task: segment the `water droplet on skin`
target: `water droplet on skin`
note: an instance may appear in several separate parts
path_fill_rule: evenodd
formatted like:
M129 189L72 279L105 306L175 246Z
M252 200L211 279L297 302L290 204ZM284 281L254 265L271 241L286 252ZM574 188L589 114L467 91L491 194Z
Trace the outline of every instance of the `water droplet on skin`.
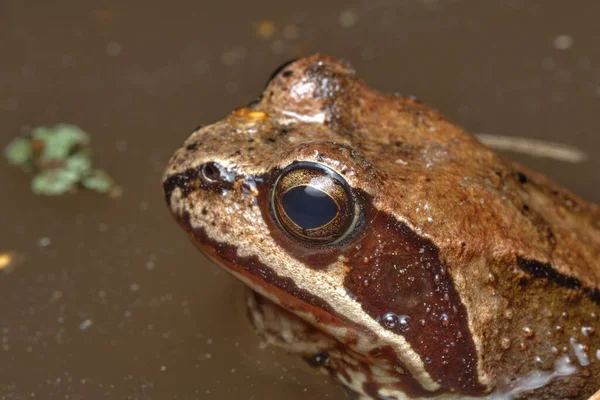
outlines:
M419 321L419 325L421 326L425 326L426 325L426 321L424 319L420 319Z
M554 354L558 354L559 352L559 351L556 347L552 346L551 348L551 352Z
M443 313L442 315L441 313L440 319L442 323L443 326L448 326L450 322L447 314Z
M530 339L533 337L535 332L530 328L528 327L524 327L523 330L523 334L525 338Z
M432 363L432 359L429 357L425 357L424 360L425 364L430 364Z
M410 317L406 315L400 315L399 317L398 315L399 329L404 332L409 330L410 329L409 324Z
M543 362L543 360L538 356L535 357L535 362L538 364L542 364Z
M511 345L511 341L510 339L505 337L506 338L502 338L500 344L503 349L509 349Z
M383 317L382 319L384 326L388 328L388 329L392 329L396 327L398 322L397 316L393 313L386 313Z
M582 326L581 331L584 336L590 336L594 334L595 332L595 328L593 327L583 327Z
M586 352L586 346L583 345L576 342L575 338L571 337L569 340L572 349L580 365L584 367L589 365L590 363L589 358Z

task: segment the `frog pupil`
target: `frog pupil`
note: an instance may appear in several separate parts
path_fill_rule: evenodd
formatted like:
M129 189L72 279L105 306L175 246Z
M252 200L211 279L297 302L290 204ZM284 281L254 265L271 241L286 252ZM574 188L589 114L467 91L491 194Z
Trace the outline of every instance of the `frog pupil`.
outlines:
M284 194L281 202L286 213L289 218L302 229L311 229L318 228L325 225L334 219L337 215L339 210L337 205L330 196L320 190L308 185L301 185L291 189Z

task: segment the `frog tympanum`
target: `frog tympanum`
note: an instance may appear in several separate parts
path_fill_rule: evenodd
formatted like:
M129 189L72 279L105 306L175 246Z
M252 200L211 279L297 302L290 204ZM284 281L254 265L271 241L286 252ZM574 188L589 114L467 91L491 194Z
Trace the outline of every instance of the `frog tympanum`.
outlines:
M600 389L600 209L543 177L498 155L453 123L412 97L382 94L367 87L348 64L328 56L316 55L287 64L277 71L258 100L229 114L224 120L195 130L169 161L163 184L167 202L177 220L203 253L251 288L248 303L251 322L266 341L299 355L335 377L357 397L368 399L460 399L467 398L586 399Z

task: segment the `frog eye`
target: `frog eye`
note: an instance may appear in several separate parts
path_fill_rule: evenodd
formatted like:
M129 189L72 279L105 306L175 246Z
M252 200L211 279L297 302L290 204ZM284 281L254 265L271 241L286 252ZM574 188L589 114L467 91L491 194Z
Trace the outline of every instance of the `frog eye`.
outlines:
M277 222L284 231L294 238L304 242L311 242L317 244L326 244L341 240L350 232L355 219L355 208L352 194L346 181L338 174L326 166L317 163L297 162L284 169L279 176L272 190L271 201L271 208Z

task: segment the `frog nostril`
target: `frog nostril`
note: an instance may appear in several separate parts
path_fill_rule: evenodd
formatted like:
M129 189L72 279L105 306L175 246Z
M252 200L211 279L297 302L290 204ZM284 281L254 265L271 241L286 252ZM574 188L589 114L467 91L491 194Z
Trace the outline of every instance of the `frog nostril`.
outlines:
M213 182L218 181L221 177L220 167L216 163L212 162L210 162L203 165L201 170L203 178L207 181L209 182Z

